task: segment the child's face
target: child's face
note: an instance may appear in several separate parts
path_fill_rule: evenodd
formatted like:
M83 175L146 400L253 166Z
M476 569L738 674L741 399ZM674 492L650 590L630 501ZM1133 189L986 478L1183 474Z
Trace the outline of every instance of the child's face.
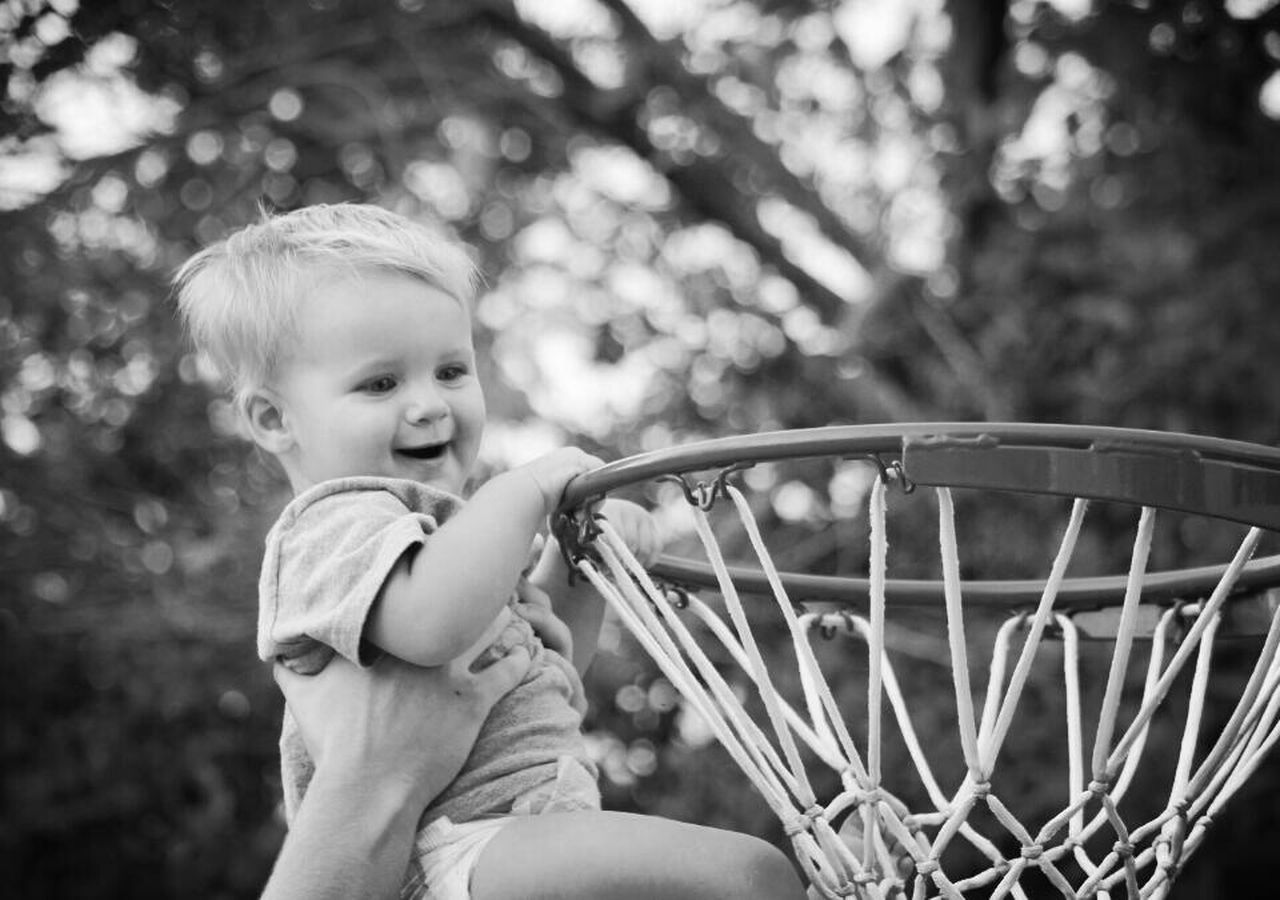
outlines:
M302 302L298 335L274 391L289 446L279 455L296 492L334 477L369 475L410 479L459 494L476 460L485 421L485 403L478 379L469 315L457 299L409 275L385 271L368 271L357 277L316 278L316 286Z

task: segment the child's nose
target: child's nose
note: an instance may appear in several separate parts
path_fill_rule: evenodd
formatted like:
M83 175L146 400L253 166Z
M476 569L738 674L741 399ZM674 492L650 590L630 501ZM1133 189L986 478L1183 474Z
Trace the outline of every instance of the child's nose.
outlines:
M406 410L406 417L413 423L428 422L444 417L448 412L448 406L440 392L432 386L420 388L416 390Z

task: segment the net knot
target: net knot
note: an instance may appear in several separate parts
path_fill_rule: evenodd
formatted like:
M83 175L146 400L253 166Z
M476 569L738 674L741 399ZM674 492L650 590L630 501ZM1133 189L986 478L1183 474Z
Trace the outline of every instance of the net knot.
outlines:
M893 796L881 786L877 785L868 787L860 787L855 793L859 805L877 806L881 803L888 805L888 798Z
M1153 840L1152 847L1156 849L1164 848L1168 854L1167 861L1161 864L1161 868L1169 872L1178 872L1185 836L1184 831L1180 829L1172 834L1162 834Z
M828 882L824 878L822 887L825 891L837 897L858 897L860 886L864 875L853 876L853 880L844 880L834 885ZM813 886L817 887L817 882L815 881Z
M1044 847L1039 844L1032 844L1021 847L1021 857L1029 862L1033 862L1041 858L1044 852Z
M916 862L916 870L919 875L926 877L936 872L940 869L940 864L938 860L934 859L927 859Z
M1131 858L1133 855L1134 847L1132 843L1125 841L1118 841L1113 845L1113 850L1120 858Z
M1112 782L1108 779L1097 779L1090 782L1088 786L1088 791L1096 796L1100 797L1109 793Z
M789 837L793 837L810 829L815 821L826 816L825 809L819 805L814 805L807 809L799 815L792 817L784 823L784 833Z
M990 793L991 789L991 785L989 781L982 781L974 783L973 790L973 795L975 799L985 799Z

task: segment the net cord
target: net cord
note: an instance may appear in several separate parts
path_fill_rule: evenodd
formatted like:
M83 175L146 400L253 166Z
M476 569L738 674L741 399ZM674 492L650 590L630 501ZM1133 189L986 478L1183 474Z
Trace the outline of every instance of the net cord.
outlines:
M750 723L740 702L609 523L602 520L598 550L613 578L606 579L587 558L579 561L579 571L588 578L658 664L663 673L702 718L758 790L786 829L805 875L813 884L827 885L824 896L849 896L853 888L838 894L856 879L865 879L864 866L826 824L811 792L806 797L799 781L789 773L760 730ZM684 657L653 614L653 608L659 610L668 626L677 634L688 659ZM873 889L863 896L881 898L884 892ZM695 676L687 661L692 660L702 680Z
M916 870L912 895L923 900L927 880L948 900L958 900L966 889L999 880L991 897L1026 897L1018 882L1024 869L1035 865L1065 897L1087 896L1123 885L1129 897L1162 896L1216 815L1280 738L1280 613L1273 618L1264 647L1227 725L1198 767L1194 763L1220 612L1261 534L1252 528L1165 667L1162 650L1185 610L1167 609L1157 624L1138 710L1115 742L1124 684L1137 628L1137 614L1155 521L1155 509L1144 506L1139 518L1115 642L1089 765L1092 781L1085 786L1077 628L1053 607L1079 534L1087 503L1077 499L1036 611L1005 622L997 632L981 717L974 717L953 502L947 488L937 488L939 540L958 730L967 774L949 801L936 781L913 727L885 648L887 548L884 484L876 480L870 493L870 616L840 613L838 622L868 645L868 749L863 762L809 643L815 625L832 623L831 617L798 614L789 599L746 499L732 484L725 487L781 610L796 656L808 720L783 700L773 683L704 510L695 507L695 527L718 579L732 630L702 601L689 597L689 607L733 657L755 687L774 737L768 739L668 601L606 520L596 544L608 577L588 558L577 564L758 789L783 824L806 876L824 897L890 897L907 887L894 873L900 852L909 856ZM990 790L989 779L1011 725L1040 642L1052 622L1062 636L1070 803L1033 835ZM1163 814L1131 831L1117 808L1139 764L1152 718L1194 653L1192 689L1168 803ZM935 812L915 814L881 785L883 699L887 698ZM941 856L958 834L991 859L990 869L952 883L941 868ZM840 775L844 790L825 807L818 803L801 758L797 738ZM980 801L1021 846L1020 856L1006 861L992 842L973 828L968 817ZM1083 845L1106 824L1118 838L1106 857L1095 863ZM831 826L846 811L862 826L856 853ZM1055 862L1070 854L1087 876L1075 890ZM1026 631L1013 672L1005 679L1013 636ZM1045 847L1065 826L1068 837L1058 847ZM1139 873L1155 862L1150 879L1140 885ZM939 828L932 842L921 828L929 823ZM1087 806L1100 808L1085 822Z

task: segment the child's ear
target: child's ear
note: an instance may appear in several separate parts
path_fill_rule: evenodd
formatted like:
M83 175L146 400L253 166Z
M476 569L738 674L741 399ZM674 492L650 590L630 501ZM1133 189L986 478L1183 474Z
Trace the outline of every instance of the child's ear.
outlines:
M293 446L293 439L280 401L273 393L265 389L259 389L249 393L241 399L241 412L249 434L255 444L270 453L278 455L287 451Z

